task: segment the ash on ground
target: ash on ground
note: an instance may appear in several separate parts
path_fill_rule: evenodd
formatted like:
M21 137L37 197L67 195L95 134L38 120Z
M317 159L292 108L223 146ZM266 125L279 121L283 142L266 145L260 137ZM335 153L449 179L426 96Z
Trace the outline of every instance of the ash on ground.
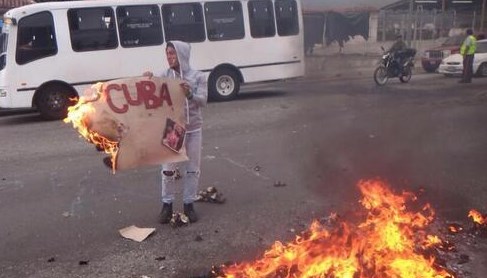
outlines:
M485 267L485 253L487 249L487 225L479 225L475 223L453 223L446 221L438 220L430 225L432 235L436 235L443 241L429 250L429 253L435 257L435 263L438 265L454 272L456 278L479 278L476 268L481 267Z

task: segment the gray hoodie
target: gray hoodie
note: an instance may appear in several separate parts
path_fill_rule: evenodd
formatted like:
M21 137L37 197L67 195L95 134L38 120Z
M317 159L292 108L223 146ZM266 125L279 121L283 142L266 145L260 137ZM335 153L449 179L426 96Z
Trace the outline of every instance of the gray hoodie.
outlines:
M170 68L158 76L162 77L166 77L180 79L184 80L190 85L193 98L187 101L186 114L190 118L186 127L187 132L195 131L201 128L203 120L201 111L201 107L205 106L207 102L207 76L202 72L192 69L189 62L190 58L190 52L191 48L190 44L180 41L169 41L174 45L180 66L181 75Z

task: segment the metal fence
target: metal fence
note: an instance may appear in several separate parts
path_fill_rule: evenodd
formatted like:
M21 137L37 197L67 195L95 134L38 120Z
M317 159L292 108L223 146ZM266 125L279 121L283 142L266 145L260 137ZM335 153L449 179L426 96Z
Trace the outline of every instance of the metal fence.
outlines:
M481 24L481 20L480 11L464 11L458 12L454 10L445 11L431 10L425 10L420 7L411 14L407 11L381 10L379 14L377 41L384 41L392 40L399 34L413 41L421 40L436 39L442 37L452 36L456 34L461 33L467 28L471 28L475 31L479 31ZM410 25L408 30L409 23Z

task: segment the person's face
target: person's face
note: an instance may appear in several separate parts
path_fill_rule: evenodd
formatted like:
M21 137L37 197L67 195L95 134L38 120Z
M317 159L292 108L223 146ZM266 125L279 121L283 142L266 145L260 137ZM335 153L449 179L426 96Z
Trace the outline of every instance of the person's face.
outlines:
M167 47L166 50L166 55L168 63L170 68L174 69L179 70L179 63L176 50L172 47Z

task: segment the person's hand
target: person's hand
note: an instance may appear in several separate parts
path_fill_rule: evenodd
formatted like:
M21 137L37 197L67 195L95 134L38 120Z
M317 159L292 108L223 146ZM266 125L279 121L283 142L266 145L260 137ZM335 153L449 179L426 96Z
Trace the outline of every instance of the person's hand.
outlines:
M183 83L180 83L181 88L183 89L183 93L185 94L186 98L190 99L192 98L192 94L190 85L186 82L181 82Z
M153 72L149 71L147 71L142 74L142 75L149 78L150 80L153 76Z

